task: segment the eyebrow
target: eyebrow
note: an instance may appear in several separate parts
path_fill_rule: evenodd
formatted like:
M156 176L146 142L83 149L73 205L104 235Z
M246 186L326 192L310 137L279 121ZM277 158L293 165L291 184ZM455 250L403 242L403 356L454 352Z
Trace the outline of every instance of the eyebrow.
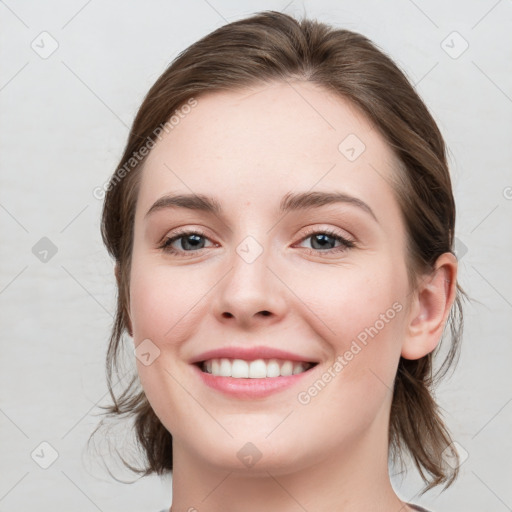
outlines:
M289 193L284 196L280 204L279 212L283 213L287 213L291 211L315 208L338 203L344 203L353 205L361 209L370 215L378 224L378 219L368 204L356 197L340 192L305 192L303 193ZM157 211L169 208L183 208L205 212L220 216L222 215L222 208L219 202L215 198L201 194L178 194L176 195L166 195L161 197L153 204L145 215L145 219L151 214Z

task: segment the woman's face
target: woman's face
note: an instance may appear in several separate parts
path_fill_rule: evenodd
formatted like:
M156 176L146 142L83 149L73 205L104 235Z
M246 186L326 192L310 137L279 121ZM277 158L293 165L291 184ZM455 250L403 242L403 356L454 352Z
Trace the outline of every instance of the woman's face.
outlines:
M386 445L391 392L407 324L406 307L410 299L405 263L405 228L389 180L396 168L396 159L376 128L348 102L310 83L272 84L235 92L213 93L197 98L197 103L151 151L144 166L136 210L129 310L141 382L154 411L173 436L176 457L193 457L205 464L231 469L273 470L273 475L308 466L337 454L348 458L364 444L377 451ZM199 208L198 195L216 204L219 210ZM161 201L163 197L180 195L190 199ZM195 363L207 360L207 374ZM169 239L167 250L160 247Z

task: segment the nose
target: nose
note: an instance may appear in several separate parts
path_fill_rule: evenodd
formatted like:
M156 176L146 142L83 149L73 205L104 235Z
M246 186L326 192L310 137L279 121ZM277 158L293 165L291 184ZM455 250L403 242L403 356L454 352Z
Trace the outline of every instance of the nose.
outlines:
M268 250L264 250L254 261L244 258L244 254L235 252L232 259L232 265L230 269L215 289L215 297L213 302L214 314L218 321L227 325L236 326L246 329L254 328L259 325L268 325L277 322L283 318L286 310L285 295L285 285L277 276L275 270L269 266Z

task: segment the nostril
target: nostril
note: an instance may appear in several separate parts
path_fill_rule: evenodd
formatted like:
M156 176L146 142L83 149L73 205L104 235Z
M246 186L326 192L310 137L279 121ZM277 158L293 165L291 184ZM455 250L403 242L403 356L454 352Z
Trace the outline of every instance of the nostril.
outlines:
M271 313L265 310L266 311L262 311L261 314L265 316L269 316Z

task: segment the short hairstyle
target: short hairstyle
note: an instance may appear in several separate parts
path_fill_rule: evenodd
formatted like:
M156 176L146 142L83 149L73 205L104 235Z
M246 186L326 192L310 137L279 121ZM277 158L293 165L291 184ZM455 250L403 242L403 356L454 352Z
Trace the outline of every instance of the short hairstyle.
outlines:
M163 474L172 470L172 437L152 409L135 375L119 397L113 393L112 374L118 371L118 360L123 334L128 329L129 281L133 241L134 217L142 168L149 144L180 108L193 98L215 91L233 91L251 86L299 80L316 84L356 105L379 131L400 163L393 172L392 185L406 228L406 264L410 288L415 291L421 274L433 271L437 257L446 252L454 253L455 205L443 138L432 116L404 74L390 58L372 42L361 34L305 18L300 21L280 12L265 11L220 27L181 52L153 85L141 104L128 137L123 156L105 191L101 230L104 243L117 265L117 310L108 348L106 365L108 386L114 404L104 408L109 416L127 415L133 418L137 439L145 457L143 470L124 462L125 466L140 474ZM425 490L440 484L450 485L458 474L458 464L443 462L443 452L453 443L432 393L435 384L457 361L463 325L462 299L468 297L457 282L456 296L443 332L450 331L449 347L437 371L433 371L433 358L440 348L417 360L400 359L394 385L389 427L390 454L393 460L404 462L402 456L408 453L426 484Z

